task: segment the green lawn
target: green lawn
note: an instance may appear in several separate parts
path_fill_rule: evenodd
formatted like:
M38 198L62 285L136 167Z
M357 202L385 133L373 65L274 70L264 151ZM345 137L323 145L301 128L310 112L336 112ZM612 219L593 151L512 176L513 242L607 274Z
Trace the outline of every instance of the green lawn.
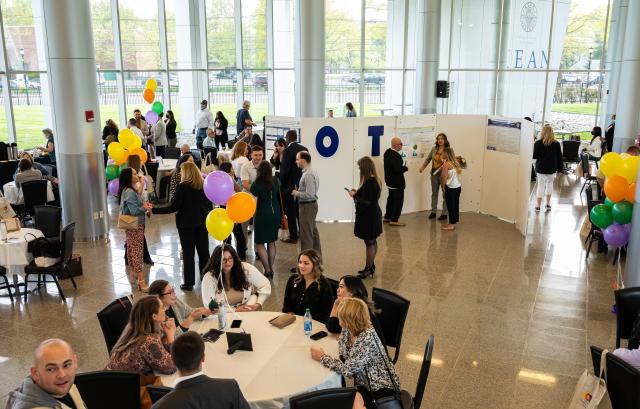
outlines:
M566 104L561 104L557 103L552 105L552 112L570 113L596 116L596 103Z

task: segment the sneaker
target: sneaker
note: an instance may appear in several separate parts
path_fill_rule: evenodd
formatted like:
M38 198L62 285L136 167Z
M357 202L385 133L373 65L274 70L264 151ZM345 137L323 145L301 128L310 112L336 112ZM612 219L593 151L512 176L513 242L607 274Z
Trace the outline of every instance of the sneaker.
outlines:
M438 218L438 220L447 220L448 218L449 217L445 214L441 214Z
M433 212L427 217L430 219L434 219L436 218L436 214L437 213Z
M383 219L383 223L390 223L390 220L388 219Z
M538 213L540 212L540 207L535 207L535 212Z
M391 226L397 226L399 227L406 226L406 224L402 222L395 221L394 223L394 221L390 221L389 224Z
M547 212L551 211L551 207L550 205L546 205L545 207L545 211Z

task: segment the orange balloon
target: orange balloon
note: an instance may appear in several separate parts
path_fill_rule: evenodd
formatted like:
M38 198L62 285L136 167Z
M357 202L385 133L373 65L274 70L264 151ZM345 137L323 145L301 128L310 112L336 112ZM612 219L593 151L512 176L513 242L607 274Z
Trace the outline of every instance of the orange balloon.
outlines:
M120 166L125 163L130 153L128 152L130 151L125 150L125 153L119 158L118 158L119 160L114 159L114 163L119 166Z
M625 198L625 200L633 204L635 199L636 183L633 183L629 185L627 191Z
M154 101L155 97L155 93L152 89L146 88L145 88L143 92L143 98L147 103L151 103Z
M625 199L629 185L626 178L619 176L613 176L607 178L604 186L606 197L613 202L616 203Z
M242 223L249 220L254 214L256 210L256 201L253 196L245 192L240 192L233 194L226 204L229 218L237 223Z
M136 148L132 150L130 154L139 156L141 161L141 164L145 164L148 158L146 150L145 150L142 148Z

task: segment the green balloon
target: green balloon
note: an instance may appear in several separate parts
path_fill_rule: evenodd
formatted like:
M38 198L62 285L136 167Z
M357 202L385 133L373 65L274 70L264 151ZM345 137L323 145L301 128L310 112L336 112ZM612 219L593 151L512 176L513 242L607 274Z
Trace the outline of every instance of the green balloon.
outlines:
M604 204L611 209L613 207L614 203L615 202L612 202L609 198L605 198Z
M121 171L125 169L127 167L126 163L123 163L118 169L118 175L119 175Z
M105 170L105 174L108 181L110 181L117 178L118 177L119 169L117 165L116 165L111 164L106 166Z
M610 209L606 205L602 204L599 204L592 208L590 214L592 223L601 229L605 229L606 228L613 223L613 217Z
M158 115L164 111L164 107L162 103L159 101L157 101L152 104L152 110Z
M612 212L613 220L620 224L625 224L630 223L632 219L633 206L634 205L626 201L620 201L622 202L615 203L612 208Z

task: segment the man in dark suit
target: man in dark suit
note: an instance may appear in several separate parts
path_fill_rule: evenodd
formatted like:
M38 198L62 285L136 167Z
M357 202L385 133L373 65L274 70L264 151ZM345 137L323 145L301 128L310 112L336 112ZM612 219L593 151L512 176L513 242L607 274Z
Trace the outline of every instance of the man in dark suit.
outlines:
M386 207L386 211L383 220L393 226L403 226L406 224L398 221L402 210L404 198L405 181L404 174L408 169L404 162L400 152L403 144L401 138L395 137L391 139L391 147L384 152L384 162L385 182L389 190Z
M308 151L308 149L297 142L298 137L296 130L289 130L286 134L286 140L287 146L284 150L282 155L280 171L280 179L282 191L282 196L284 204L284 211L287 217L289 230L289 239L281 241L289 243L296 243L298 239L298 207L294 198L290 193L297 188L302 175L302 170L296 165L296 156L299 151Z
M202 363L205 359L204 352L205 346L201 337L197 332L189 331L176 338L172 345L171 354L178 371L178 377L175 382L174 389L152 406L152 409L249 409L249 406L242 393L237 382L232 379L212 379L202 373Z

